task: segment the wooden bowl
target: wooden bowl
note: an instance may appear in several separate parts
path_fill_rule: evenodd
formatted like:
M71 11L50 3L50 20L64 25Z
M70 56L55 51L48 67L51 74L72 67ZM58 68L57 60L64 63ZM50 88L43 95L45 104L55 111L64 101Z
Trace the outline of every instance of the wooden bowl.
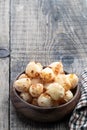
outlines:
M30 104L25 101L19 96L17 92L13 86L11 88L11 100L13 104L16 109L16 111L20 112L22 114L26 117L27 117L32 120L42 122L50 122L59 121L64 118L64 117L72 112L79 100L80 96L80 88L78 84L74 90L73 89L74 96L70 101L62 105L55 107L49 107L45 108L37 106ZM16 78L17 80L18 78L22 73Z

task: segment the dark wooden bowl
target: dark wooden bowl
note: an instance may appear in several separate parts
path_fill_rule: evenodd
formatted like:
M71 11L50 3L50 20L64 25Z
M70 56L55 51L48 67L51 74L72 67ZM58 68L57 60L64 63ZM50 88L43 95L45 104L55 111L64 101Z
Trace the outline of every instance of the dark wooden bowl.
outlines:
M80 96L80 89L79 85L77 86L76 87L73 92L74 93L74 97L68 102L62 105L55 107L44 108L37 106L35 106L26 102L21 98L20 97L15 89L16 88L11 87L11 100L13 104L16 109L16 111L17 111L21 113L25 116L32 120L36 121L45 122L50 122L59 121L64 118L64 117L72 112L79 100ZM19 76L16 78L17 79Z

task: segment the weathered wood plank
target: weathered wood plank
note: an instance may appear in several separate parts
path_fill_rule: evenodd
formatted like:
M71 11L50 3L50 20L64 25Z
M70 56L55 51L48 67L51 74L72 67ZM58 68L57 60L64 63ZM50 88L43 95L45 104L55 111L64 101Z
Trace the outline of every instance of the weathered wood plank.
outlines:
M53 61L60 60L63 62L65 70L76 73L79 75L80 74L87 63L87 47L86 43L87 35L87 23L86 12L87 6L86 8L87 3L85 4L86 1L84 0L83 1L79 0L75 1L75 0L43 0L24 0L16 0L12 0L11 5L11 51L12 49L11 56L11 80L14 80L18 73L22 71L30 60L35 60L40 62L44 65L51 63ZM12 105L11 104L10 111L11 109L10 116L10 129L13 130L25 130L30 130L32 129L37 130L41 129L54 130L68 130L68 121L64 122L57 123L49 125L50 124L45 124L43 125L39 123L37 124L25 119L21 115L17 114L16 113Z
M9 0L3 0L5 1L1 0L0 1L0 47L10 48L9 47Z
M9 58L4 58L2 59L0 58L0 129L3 130L9 130ZM3 53L5 53L4 49L2 52L1 48L9 50L9 0L0 0L0 57L3 57L1 56L5 56L7 55Z
M0 129L3 130L9 130L9 59L7 58L5 59L0 59L0 69L1 67L0 72Z

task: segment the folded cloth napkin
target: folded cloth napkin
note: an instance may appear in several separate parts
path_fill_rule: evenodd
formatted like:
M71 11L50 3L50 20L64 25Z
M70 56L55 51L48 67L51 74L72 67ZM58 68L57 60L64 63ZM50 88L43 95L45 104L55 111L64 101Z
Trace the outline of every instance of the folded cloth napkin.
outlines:
M69 124L70 130L87 130L87 68L86 68L81 75L80 81L81 89L81 95L80 99L75 108L71 117L70 116Z

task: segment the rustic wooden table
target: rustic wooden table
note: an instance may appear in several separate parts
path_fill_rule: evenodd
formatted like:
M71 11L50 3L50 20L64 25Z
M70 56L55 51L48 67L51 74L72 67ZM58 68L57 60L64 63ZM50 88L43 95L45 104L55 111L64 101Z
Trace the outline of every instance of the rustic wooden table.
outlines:
M87 64L87 0L0 0L0 130L69 130L68 123L69 119L59 122L48 124L36 123L32 121L26 119L19 114L17 114L15 110L10 101L10 95L9 97L11 83L15 78L25 67L28 62L32 60L38 61L45 65L55 61L61 60L64 65L64 69L70 72L74 72L80 76L81 73ZM8 49L7 50L2 49Z

